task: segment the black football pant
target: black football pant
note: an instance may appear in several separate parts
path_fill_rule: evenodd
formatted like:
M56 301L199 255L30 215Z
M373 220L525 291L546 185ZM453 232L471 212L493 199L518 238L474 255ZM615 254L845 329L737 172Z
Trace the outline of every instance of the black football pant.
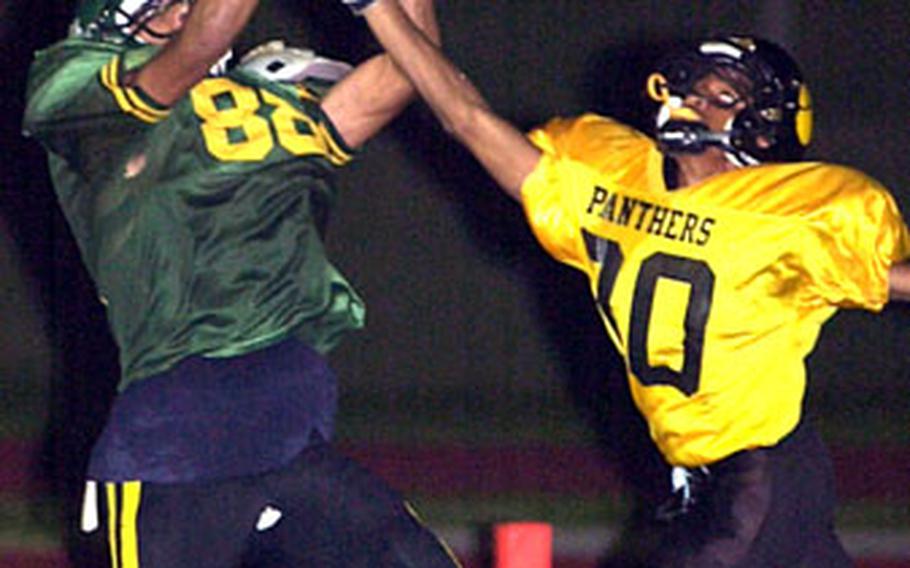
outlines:
M376 476L323 444L306 449L292 464L275 472L223 481L199 483L163 484L132 482L99 484L102 517L96 535L106 540L112 568L273 568L282 567L354 568L358 567L449 568L459 565L445 545L417 520L409 506Z
M802 425L774 447L741 452L707 468L707 472L695 471L689 510L665 519L660 546L651 565L663 568L837 568L854 566L834 532L835 494L833 468L826 448L816 433L808 425Z

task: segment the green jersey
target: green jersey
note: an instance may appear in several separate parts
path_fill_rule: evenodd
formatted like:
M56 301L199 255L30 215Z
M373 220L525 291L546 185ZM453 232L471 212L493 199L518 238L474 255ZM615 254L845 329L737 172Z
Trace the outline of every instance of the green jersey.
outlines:
M294 334L323 353L335 345L345 331L363 326L364 307L356 292L327 259L321 235L335 194L333 171L350 160L350 151L321 110L316 92L305 85L278 84L241 69L204 79L171 108L162 108L137 89L125 85L120 77L153 57L156 47L125 47L70 37L39 53L30 71L25 130L48 150L53 184L86 265L95 282L120 351L123 390L130 382L167 370L189 355L220 357L241 355Z

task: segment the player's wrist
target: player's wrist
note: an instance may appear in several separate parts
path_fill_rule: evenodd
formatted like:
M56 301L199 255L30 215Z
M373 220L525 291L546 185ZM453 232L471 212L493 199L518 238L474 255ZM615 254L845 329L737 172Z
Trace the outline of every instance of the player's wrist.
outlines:
M354 15L359 16L363 15L364 12L377 3L378 0L341 0L341 3L348 7Z

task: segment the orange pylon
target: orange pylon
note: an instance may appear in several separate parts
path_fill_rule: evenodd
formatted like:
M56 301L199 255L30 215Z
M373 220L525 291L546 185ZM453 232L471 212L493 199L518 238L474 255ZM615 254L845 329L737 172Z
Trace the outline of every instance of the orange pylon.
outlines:
M542 522L510 522L493 525L493 554L494 568L552 568L552 553L553 531L552 525Z

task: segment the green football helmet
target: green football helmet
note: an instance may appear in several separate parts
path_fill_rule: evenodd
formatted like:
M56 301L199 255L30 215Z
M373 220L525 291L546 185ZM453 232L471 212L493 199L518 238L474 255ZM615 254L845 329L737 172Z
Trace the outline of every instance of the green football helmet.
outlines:
M72 29L73 35L116 42L139 41L135 39L136 32L143 31L154 36L161 36L146 26L148 22L172 5L179 2L192 3L193 0L84 0L80 2Z

